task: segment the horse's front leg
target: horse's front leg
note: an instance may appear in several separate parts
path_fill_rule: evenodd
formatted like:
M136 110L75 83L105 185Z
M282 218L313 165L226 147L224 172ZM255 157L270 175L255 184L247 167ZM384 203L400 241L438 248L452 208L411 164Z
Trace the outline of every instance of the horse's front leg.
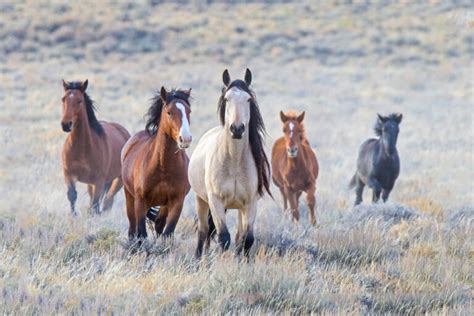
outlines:
M215 224L218 237L218 242L222 250L224 251L228 249L230 245L230 241L231 241L229 232L226 225L225 216L225 206L220 199L216 196L212 194L209 199L209 204L212 217Z
M309 209L310 217L310 221L313 226L314 226L318 225L317 214L315 209L316 207L316 201L315 194L316 188L314 185L310 185L312 186L308 189L306 198Z
M183 196L170 201L169 201L167 205L168 209L168 213L166 219L166 225L164 230L163 237L167 238L172 236L174 232L176 226L179 220L182 211L184 200L184 196Z
M196 195L196 209L198 217L198 241L195 253L196 258L200 258L202 254L204 245L206 244L207 251L208 249L210 240L209 233L209 205L202 199Z
M71 213L73 216L77 215L75 208L75 203L77 199L77 192L75 186L75 181L70 177L65 175L65 180L67 187L67 196L70 203Z
M382 189L382 187L379 181L373 177L369 177L367 185L373 190L373 196L372 200L374 204L375 203L379 200Z
M89 210L91 214L100 214L100 202L101 198L103 195L104 191L105 181L98 181L93 185L92 196L90 203L90 208Z
M299 220L298 201L299 196L298 193L289 188L286 190L289 201L291 214L292 215L292 219L294 222L298 222Z
M254 234L253 229L257 211L257 199L253 200L248 207L240 210L241 216L239 216L239 222L242 221L238 228L242 230L238 233L239 235L239 240L236 241L236 253L240 254L243 247L244 251L244 255L248 258L250 253L250 250L254 242Z

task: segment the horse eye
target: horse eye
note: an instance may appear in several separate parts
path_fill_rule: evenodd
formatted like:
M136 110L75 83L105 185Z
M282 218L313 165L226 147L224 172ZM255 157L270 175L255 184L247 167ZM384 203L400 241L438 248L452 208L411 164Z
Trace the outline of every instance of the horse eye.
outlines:
M167 112L168 116L171 116L171 112L169 111Z

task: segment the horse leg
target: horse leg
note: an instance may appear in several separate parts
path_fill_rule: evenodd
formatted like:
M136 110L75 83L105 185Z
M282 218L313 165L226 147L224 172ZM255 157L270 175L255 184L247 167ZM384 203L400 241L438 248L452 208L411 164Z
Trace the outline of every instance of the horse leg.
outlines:
M178 198L169 202L168 205L168 210L169 208L168 214L166 218L166 225L164 230L163 237L167 238L172 236L174 233L175 228L179 220L182 211L184 200L184 196L181 197L183 198Z
M157 236L160 236L163 232L164 227L165 227L167 215L168 215L168 210L167 206L160 206L159 212L157 217L155 221L155 229Z
M214 223L215 223L218 238L218 242L223 252L228 249L231 241L229 232L226 225L225 218L225 207L218 197L212 194L209 199L209 204Z
M135 203L134 198L128 191L127 189L124 189L126 201L126 208L127 214L129 221L129 230L128 232L129 240L131 240L135 238L137 229L137 225L134 208Z
M316 190L315 186L312 186L308 189L306 198L309 209L310 217L310 221L313 226L317 225L317 217L315 211L316 203L315 194L315 190Z
M248 259L250 252L250 250L254 242L254 236L253 229L257 211L257 201L254 199L248 207L243 210L242 215L243 237L242 235L244 250L244 254ZM240 254L241 248L236 250Z
M90 202L90 208L89 210L91 214L100 214L100 200L103 195L104 191L104 185L105 185L103 181L102 181L95 183L93 186L93 193L92 198Z
M382 199L384 203L388 200L389 195L391 191L391 189L383 189L382 192Z
M354 205L354 206L358 205L362 202L363 198L363 193L365 185L357 175L356 176L356 199Z
M147 238L146 225L146 212L148 209L144 203L144 201L140 199L135 199L134 202L134 210L135 216L137 223L137 229L138 231L137 236L139 240L139 246L143 240Z
M75 208L75 203L77 199L77 192L75 187L75 183L71 178L67 177L66 179L67 189L67 196L70 203L71 210L71 214L75 216L76 215L77 215Z
M110 187L104 192L106 193L105 198L102 204L102 207L103 211L107 211L112 208L113 203L114 201L114 197L122 187L123 183L121 177L117 177L111 182Z
M198 240L197 247L195 253L196 258L200 258L202 254L204 244L206 243L206 250L208 250L209 244L206 242L211 241L208 236L209 230L208 219L209 221L209 205L203 200L196 195L196 209L198 217Z
M91 200L93 197L93 185L89 184L87 186L88 194Z
M236 254L239 255L243 249L245 237L244 235L243 216L244 209L239 209L238 212L238 219L237 232L235 237L236 249Z
M373 195L372 202L375 203L379 200L382 188L381 185L378 180L372 177L368 179L368 186L372 188L373 191Z
M297 193L290 190L287 190L290 207L293 221L296 222L300 221L299 220L298 203L298 195Z
M288 206L288 201L284 188L279 186L279 188L283 201L283 206L285 211L287 210Z

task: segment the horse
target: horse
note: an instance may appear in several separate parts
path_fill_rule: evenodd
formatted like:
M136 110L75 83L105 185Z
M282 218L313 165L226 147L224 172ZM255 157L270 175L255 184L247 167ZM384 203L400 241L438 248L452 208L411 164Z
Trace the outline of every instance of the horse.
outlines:
M198 241L195 254L198 259L202 254L204 242L208 250L211 237L216 233L219 245L223 252L230 247L230 235L227 228L225 217L227 208L238 209L238 230L235 238L236 242L236 254L240 254L243 248L247 258L254 241L254 235L253 228L257 211L257 201L266 192L271 196L269 185L269 177L270 167L264 149L263 139L265 132L265 127L254 92L249 88L252 78L252 72L247 68L244 79L231 81L228 69L223 72L222 79L224 84L218 103L218 111L221 125L211 129L202 136L191 157L189 171L189 180L195 194L198 219ZM215 227L215 232L208 228Z
M357 169L349 184L350 189L355 187L356 195L355 206L362 202L363 189L364 191L365 184L373 190L373 203L378 202L382 193L383 202L386 202L397 178L399 174L400 167L400 163L396 145L399 132L399 125L402 121L403 115L393 113L387 116L383 116L379 114L374 128L375 134L380 138L376 139L372 138L365 141L360 148L357 161Z
M153 99L152 104L147 113L147 120L145 129L134 135L124 146L121 157L122 165L122 175L124 182L124 189L126 200L126 209L129 222L128 236L131 241L138 237L139 243L147 237L146 226L146 214L152 207L160 206L155 222L155 230L158 236L171 237L177 224L182 210L185 197L190 190L190 185L187 177L189 158L184 150L190 146L192 139L190 128L190 98L191 90L180 90L174 89L168 92L163 86L159 93Z
M319 171L319 167L315 152L311 147L306 137L303 123L305 112L303 112L299 115L292 111L285 113L280 110L280 118L283 124L283 130L284 136L275 141L272 151L272 178L274 183L280 190L283 199L284 209L288 210L288 199L292 216L294 222L299 222L298 200L302 193L305 192L309 210L311 224L316 226L317 220L315 213L315 208L316 202L315 197L316 185L316 181Z
M77 197L76 185L77 181L87 184L90 201L90 212L94 214L100 214L100 203L103 197L102 211L106 211L112 207L115 194L122 188L120 153L123 146L130 136L129 132L122 126L116 123L100 121L96 118L94 103L86 92L88 81L67 82L62 80L65 94L62 98L62 116L61 125L64 132L69 133L63 146L62 155L64 179L67 186L67 195L70 205L72 214L76 216L75 204Z

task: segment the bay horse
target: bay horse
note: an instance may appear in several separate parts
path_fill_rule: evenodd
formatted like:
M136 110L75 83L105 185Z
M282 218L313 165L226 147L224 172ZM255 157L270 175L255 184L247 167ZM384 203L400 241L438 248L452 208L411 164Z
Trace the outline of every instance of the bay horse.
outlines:
M317 218L315 214L316 199L315 201L316 181L319 171L319 167L316 155L314 151L311 147L306 137L303 123L305 112L303 112L299 115L292 111L285 113L280 110L280 118L283 124L283 130L284 136L275 141L272 151L272 178L274 183L280 190L282 196L285 212L288 208L288 200L292 217L295 222L299 221L298 200L302 193L305 192L309 210L311 225L317 224Z
M377 120L374 128L375 134L380 138L376 139L372 138L365 141L360 148L357 161L357 170L350 182L349 188L356 187L356 195L355 206L362 202L363 189L364 191L365 184L373 190L373 203L377 202L382 194L383 201L386 202L397 178L399 174L400 167L400 163L396 145L399 132L399 125L402 121L403 115L393 113L387 116L383 116L377 113Z
M124 127L116 123L100 121L96 119L94 103L86 92L88 81L80 82L68 82L61 80L65 93L62 99L62 117L61 124L63 131L69 133L64 144L62 152L63 171L72 214L76 215L75 206L77 196L76 185L77 181L87 184L90 201L90 211L96 214L100 213L100 203L104 195L102 210L106 211L112 207L114 196L122 188L120 153L123 146L130 135Z
M196 257L201 257L204 244L209 248L210 239L214 232L209 228L215 226L218 242L223 251L228 249L230 245L230 235L227 228L225 216L227 208L238 209L238 228L236 236L236 253L240 254L243 248L247 257L254 241L253 227L257 211L257 200L267 192L271 195L268 180L270 169L267 157L264 150L263 138L265 131L265 127L254 92L249 88L252 78L251 70L247 69L244 80L235 80L231 82L228 70L223 71L223 86L221 95L218 102L218 110L221 126L213 128L203 135L194 151L190 161L189 180L196 197L196 206L198 217L198 241L196 251Z
M187 175L189 159L185 151L190 145L192 140L190 129L190 98L191 90L174 90L168 91L162 86L160 93L154 97L153 102L147 113L146 128L136 134L127 142L122 151L122 175L124 182L124 189L126 200L126 207L129 224L128 236L131 240L138 237L139 241L147 237L146 226L146 214L151 207L160 206L155 223L155 230L158 235L169 237L173 234L181 213L185 197L190 190L190 186Z

